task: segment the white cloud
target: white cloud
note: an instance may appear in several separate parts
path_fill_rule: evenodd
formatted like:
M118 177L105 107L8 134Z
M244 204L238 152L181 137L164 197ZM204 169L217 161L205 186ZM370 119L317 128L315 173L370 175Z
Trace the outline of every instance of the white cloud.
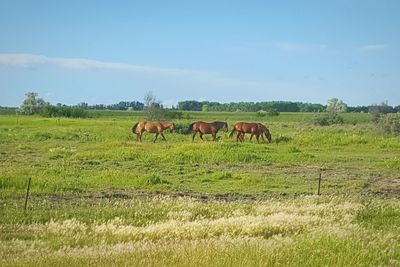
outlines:
M384 50L389 46L386 44L370 44L368 45L364 45L359 47L360 50L365 51L380 51Z

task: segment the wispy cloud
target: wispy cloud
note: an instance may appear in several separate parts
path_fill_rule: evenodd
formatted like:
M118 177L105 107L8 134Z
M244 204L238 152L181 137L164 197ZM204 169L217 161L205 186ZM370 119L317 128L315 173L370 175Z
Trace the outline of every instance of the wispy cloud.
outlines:
M244 81L237 78L228 77L216 72L187 69L173 68L165 68L150 66L146 66L123 63L101 61L83 58L69 58L49 57L41 55L29 54L0 54L0 64L5 65L34 69L44 66L54 66L59 68L77 70L103 70L125 72L153 77L163 77L176 79L198 85L203 85L207 87L220 88L229 88L233 89L237 88L246 89L262 90L274 88L275 89L286 85L266 82Z
M192 74L200 74L202 72L191 70L172 68L163 68L130 64L111 62L107 62L82 58L67 58L47 57L42 55L28 54L0 54L0 64L28 68L32 68L41 65L47 64L69 69L90 69L107 70L124 71L140 73L157 74L176 76Z
M312 43L308 43L288 42L274 41L276 42L258 43L247 43L238 45L234 45L224 48L229 52L234 54L239 53L257 50L280 50L285 52L294 53L305 53L323 51L328 49L328 45L324 44Z
M286 51L293 52L308 52L321 51L327 49L327 45L325 44L302 43L284 42L275 42L271 45L275 48Z
M364 45L359 47L360 50L368 52L371 51L380 51L384 50L389 46L386 44L371 44L367 45Z

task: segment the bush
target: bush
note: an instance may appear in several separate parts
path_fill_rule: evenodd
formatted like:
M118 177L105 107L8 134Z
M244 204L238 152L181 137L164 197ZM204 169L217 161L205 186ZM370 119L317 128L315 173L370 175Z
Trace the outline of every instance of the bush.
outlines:
M258 111L256 114L257 117L265 117L266 115L271 116L278 116L280 114L278 110L275 108L271 108L266 111L262 110Z
M382 115L394 112L394 109L385 102L382 102L382 103L378 105L374 105L369 107L369 112L372 116L372 121L376 123L380 122L380 118Z
M276 137L275 139L275 143L287 143L292 141L292 137L288 136L281 135L281 136Z
M76 107L60 106L46 105L46 107L45 105L40 113L42 116L49 117L66 117L79 118L83 118L88 117L88 112L82 108Z
M261 110L257 112L256 115L258 117L265 117L267 114L267 112L263 110Z
M388 114L384 115L381 115L378 121L379 128L385 133L390 134L394 134L399 135L400 133L400 114Z
M335 124L343 124L344 122L344 121L343 117L336 113L329 113L327 114L321 115L314 117L313 122L313 124L321 126L327 126Z
M163 114L162 114L163 119L169 120L174 119L182 119L183 117L183 113L182 111L172 110L163 110Z
M189 127L190 124L188 123L177 123L176 126L176 133L181 134L190 134Z
M83 118L88 117L88 112L82 108L74 107L71 110L71 117L76 118Z
M274 108L270 108L272 109L268 110L268 116L278 116L280 114L278 110Z

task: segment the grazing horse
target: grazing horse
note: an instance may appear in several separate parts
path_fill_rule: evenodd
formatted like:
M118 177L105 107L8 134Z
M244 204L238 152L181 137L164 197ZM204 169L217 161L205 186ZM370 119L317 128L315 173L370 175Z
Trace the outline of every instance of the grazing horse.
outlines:
M147 121L143 121L135 124L132 128L132 132L136 134L137 136L137 140L141 140L139 141L142 142L142 136L145 131L149 133L156 133L153 143L155 143L158 137L160 134L164 141L166 141L166 139L162 132L167 129L171 129L171 132L175 131L175 124L171 122Z
M233 134L236 130L237 134L237 142L239 141L243 142L245 134L248 133L251 133L250 142L255 134L258 144L260 135L261 137L265 142L263 135L264 134L270 143L271 141L271 135L267 127L264 125L260 123L252 123L240 122L235 124L233 129L229 137L232 137Z
M229 131L228 130L228 125L226 122L222 122L218 121L209 123L201 121L198 121L191 124L190 125L188 131L194 133L192 136L192 143L197 133L199 133L201 139L204 141L203 136L205 134L212 134L213 140L213 142L217 140L216 136L217 132L221 129L225 132Z
M258 123L259 128L260 132L260 135L264 142L265 142L265 140L263 136L264 134L268 140L270 144L272 141L272 137L269 130L264 124L260 123ZM251 137L250 140L251 142Z

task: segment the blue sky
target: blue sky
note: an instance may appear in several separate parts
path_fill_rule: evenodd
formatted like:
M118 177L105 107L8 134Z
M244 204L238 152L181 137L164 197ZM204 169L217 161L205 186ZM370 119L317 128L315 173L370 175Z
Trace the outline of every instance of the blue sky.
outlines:
M142 100L145 93L151 91L168 106L174 105L181 100L204 100L225 102L238 101L260 101L283 100L322 103L326 103L329 98L337 97L350 105L366 105L387 101L391 105L400 105L400 1L371 0L303 1L36 1L0 0L0 106L18 106L24 98L24 92L35 91L48 102L74 104L81 102L110 104L124 100Z

